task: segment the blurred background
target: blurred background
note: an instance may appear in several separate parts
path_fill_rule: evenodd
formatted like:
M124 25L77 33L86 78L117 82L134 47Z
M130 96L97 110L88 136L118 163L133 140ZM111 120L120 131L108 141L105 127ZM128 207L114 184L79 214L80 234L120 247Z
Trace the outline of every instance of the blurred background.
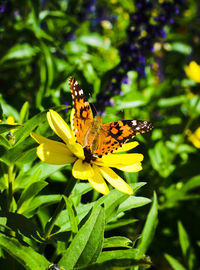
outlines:
M102 117L104 122L126 119L148 120L154 123L154 131L135 138L141 143L137 151L144 154L143 169L139 174L123 174L128 183L147 182L138 194L152 199L154 190L157 194L159 206L157 229L147 252L153 263L151 269L199 269L200 231L200 172L199 168L200 156L199 150L200 146L200 66L200 2L193 0L89 0L84 1L62 0L19 0L0 0L0 101L3 113L1 118L6 119L12 115L11 123L20 123L20 110L26 101L29 105L29 117L48 109L63 105L62 115L69 123L69 109L72 103L68 82L70 76L75 77L82 87L94 111ZM140 220L137 224L124 226L115 230L106 232L106 236L123 235L133 239L141 230L146 219L150 206L148 205L141 208L130 210L123 219L136 218ZM65 171L50 177L49 193L62 193ZM91 191L81 198L85 203L98 197ZM195 65L188 65L195 60Z

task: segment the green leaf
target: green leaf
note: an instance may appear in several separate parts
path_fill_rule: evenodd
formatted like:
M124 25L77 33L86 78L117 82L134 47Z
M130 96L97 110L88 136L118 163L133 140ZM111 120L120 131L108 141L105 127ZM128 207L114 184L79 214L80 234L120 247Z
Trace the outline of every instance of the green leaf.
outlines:
M185 55L187 55L191 54L192 50L191 46L188 45L182 42L174 42L172 43L171 44L171 51L175 51Z
M13 187L14 191L19 190L17 189L22 189L27 188L32 184L35 182L37 182L42 179L41 178L42 171L40 167L38 167L33 173L29 173L29 171L28 170L25 174L22 170L19 174L15 180L13 184Z
M179 239L183 255L186 263L187 263L188 267L188 269L195 269L195 256L194 251L190 242L189 237L187 234L187 233L181 222L179 220L178 225Z
M117 212L118 213L122 212L135 208L143 206L151 202L151 200L147 198L143 197L141 197L131 196L127 198L124 202L120 204L118 209Z
M54 75L54 73L53 58L50 51L50 47L46 46L46 44L40 40L40 44L44 55L45 61L47 72L47 87L50 87L53 81Z
M22 142L16 146L15 146L12 148L11 148L4 153L2 153L1 160L8 165L12 163L14 163L19 159L23 159L23 156L26 155L26 151L31 148L32 148L33 142L32 138L30 137L31 138L27 138ZM35 156L36 158L36 155Z
M125 194L114 189L115 190L111 190L109 194L100 198L95 204L95 208L96 207L100 205L104 204L105 208L106 223L110 222L113 218L116 218L117 214L117 210L120 204L124 201L130 196L126 194Z
M95 262L99 255L101 251L103 243L103 237L105 221L104 213L104 209L99 206L92 212L89 218L79 231L72 241L69 247L61 259L58 264L62 266L68 270L74 269L75 265L87 265Z
M27 187L22 193L17 203L18 207L18 213L23 213L27 211L31 202L36 195L47 185L48 185L48 183L43 181L38 181L40 182L36 182Z
M151 263L150 259L144 256L142 256L138 249L131 249L127 250L123 250L107 251L102 252L98 259L96 263L90 266L85 267L75 268L77 270L102 270L102 269L107 270L114 269L116 266L116 269L123 269L125 268L130 269L130 267L137 266L148 267L152 264Z
M193 189L200 187L200 175L197 175L195 176L190 179L185 183L184 184L182 188L182 191L185 193Z
M19 120L19 115L17 110L11 106L6 103L1 103L1 104L3 111L4 115L7 116L13 116L16 122L17 121Z
M145 253L147 250L153 239L158 222L158 210L157 197L155 192L152 205L147 217L147 219L143 228L140 241L138 243L137 248L143 253Z
M131 248L132 244L133 244L131 240L125 237L117 236L113 236L115 237L105 238L104 241L103 248L114 248L118 247Z
M3 110L1 104L0 105L0 120L4 119L3 118Z
M75 209L74 209L72 200L69 198L67 198L66 196L64 197L66 204L69 217L70 225L71 225L71 229L73 233L77 233L78 231L78 224L76 216Z
M112 230L117 228L121 228L121 227L129 225L134 223L138 221L137 219L125 219L123 220L121 219L112 223L107 224L106 227L106 231Z
M8 141L1 135L0 136L0 145L1 145L6 148L10 148L10 145Z
M29 246L25 246L20 243L17 239L0 234L0 247L4 250L19 262L25 269L30 270L38 270L47 269L50 264L50 263L45 257L40 254L36 252Z
M177 260L168 254L166 254L164 255L166 259L174 270L188 270L180 264Z
M130 101L126 101L124 102L119 100L118 102L117 100L115 105L118 110L130 109L143 106L147 103L147 101L141 100Z
M183 103L187 101L187 96L183 95L182 96L178 96L167 98L163 98L159 100L158 105L160 107L168 107L178 105Z
M46 120L46 111L44 111L36 115L29 120L25 123L23 128L16 131L15 133L16 141L15 146L16 146L26 138L29 136L32 130L44 121Z
M41 170L41 176L40 176L43 180L47 178L48 176L57 171L67 166L65 165L53 165L42 162L39 162L36 164L25 173L31 175L35 173L38 169ZM20 177L20 179L17 178L17 179L19 183L22 179L23 177L24 176Z
M0 134L7 132L8 132L13 129L16 129L20 127L22 128L22 126L20 125L12 125L4 124L0 124Z
M80 36L79 41L80 41L85 44L95 47L105 48L106 46L106 44L101 35L94 33L89 35L84 35Z
M21 124L25 123L28 119L29 113L29 104L27 100L23 105L20 111L20 122Z
M23 213L25 216L30 217L33 215L37 208L42 207L54 204L60 202L61 198L62 200L62 195L40 195L42 196L37 196L34 198L33 199L29 205L29 207Z
M67 210L63 210L56 221L55 225L56 225L61 228L60 229L57 233L58 233L71 230L71 225L69 219L68 211ZM91 209L93 207L94 203L82 204L81 203L76 207L76 211L79 223L84 219Z
M163 177L164 178L168 177L174 170L175 169L175 165L171 163L172 152L170 150L163 141L159 140L153 148L149 150L149 154L153 168L159 173L159 175Z
M37 54L39 50L38 49L38 48L32 45L26 44L27 43L23 44L17 44L12 47L3 57L0 62L2 63L8 60L20 60L26 58L31 58Z

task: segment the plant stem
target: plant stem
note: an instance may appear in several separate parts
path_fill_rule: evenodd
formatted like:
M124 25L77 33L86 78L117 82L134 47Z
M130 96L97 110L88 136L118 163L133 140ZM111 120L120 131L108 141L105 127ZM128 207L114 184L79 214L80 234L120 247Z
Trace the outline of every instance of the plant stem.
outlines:
M65 205L65 201L64 198L62 198L57 207L51 219L47 224L45 230L44 238L47 239L50 237L51 232L58 217L63 209ZM67 183L65 190L63 195L67 197L70 195L76 183L76 180L72 177Z
M12 211L12 204L13 188L13 168L14 168L13 164L10 164L8 168L8 211Z

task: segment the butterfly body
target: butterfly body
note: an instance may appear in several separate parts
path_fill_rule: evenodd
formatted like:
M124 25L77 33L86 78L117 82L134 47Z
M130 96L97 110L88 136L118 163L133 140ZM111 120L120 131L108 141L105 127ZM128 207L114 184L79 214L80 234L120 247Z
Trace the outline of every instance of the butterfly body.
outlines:
M76 80L72 76L69 80L69 84L71 91L73 100L74 112L73 118L72 120L73 130L75 134L76 141L82 145L84 150L85 156L85 161L89 162L96 159L113 152L119 148L128 140L129 140L138 134L144 133L149 131L153 128L153 124L149 122L145 121L137 120L121 120L107 123L103 124L100 116L93 117L93 114L89 104L84 95L83 91Z

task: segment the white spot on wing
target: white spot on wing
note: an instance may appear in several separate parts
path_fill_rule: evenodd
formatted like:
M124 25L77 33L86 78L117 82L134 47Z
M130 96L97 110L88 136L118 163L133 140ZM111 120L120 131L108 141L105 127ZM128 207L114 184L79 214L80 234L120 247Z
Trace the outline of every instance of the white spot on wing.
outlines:
M82 88L79 92L79 95L83 95L83 91Z
M136 126L137 125L137 121L135 120L133 120L132 123L133 126Z

